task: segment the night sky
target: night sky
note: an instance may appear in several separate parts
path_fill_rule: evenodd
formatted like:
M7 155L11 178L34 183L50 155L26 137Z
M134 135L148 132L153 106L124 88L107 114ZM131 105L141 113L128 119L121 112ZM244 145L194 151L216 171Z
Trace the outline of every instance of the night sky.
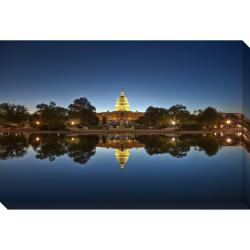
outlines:
M129 101L132 110L143 111L149 106L169 107L177 103L185 105L191 110L212 106L216 107L219 111L232 112L242 112L241 79L241 42L158 42L149 41L145 42L126 42L105 41L95 42L49 41L45 42L29 41L12 42L2 41L0 45L0 103L7 102L26 105L33 112L37 103L53 101L57 104L66 107L77 97L87 97L98 111L114 110L115 102L121 89L124 89Z

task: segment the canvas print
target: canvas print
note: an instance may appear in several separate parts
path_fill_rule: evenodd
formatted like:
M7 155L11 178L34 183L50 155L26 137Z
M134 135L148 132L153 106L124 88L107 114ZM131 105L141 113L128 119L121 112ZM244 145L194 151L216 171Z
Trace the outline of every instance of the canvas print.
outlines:
M243 41L0 41L0 201L7 209L248 209L250 205L250 74L250 50Z

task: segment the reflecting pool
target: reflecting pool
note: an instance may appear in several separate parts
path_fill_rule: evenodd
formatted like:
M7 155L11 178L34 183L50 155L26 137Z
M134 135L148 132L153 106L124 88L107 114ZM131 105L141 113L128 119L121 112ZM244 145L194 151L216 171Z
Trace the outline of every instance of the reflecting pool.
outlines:
M7 208L14 209L248 209L250 202L250 145L246 136L239 132L235 134L217 133L213 134L159 135L112 134L102 135L27 134L17 133L5 133L0 135L0 200Z

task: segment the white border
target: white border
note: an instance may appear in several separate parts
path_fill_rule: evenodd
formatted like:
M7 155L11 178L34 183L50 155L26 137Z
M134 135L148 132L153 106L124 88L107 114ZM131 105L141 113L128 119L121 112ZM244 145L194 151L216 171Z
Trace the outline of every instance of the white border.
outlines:
M156 0L152 1L144 0L105 0L73 0L69 1L63 0L24 0L20 1L16 0L0 0L0 39L18 39L22 40L31 39L39 39L44 40L48 39L93 40L130 40L143 40L147 39L160 40L244 40L248 45L250 41L249 34L249 1L245 0L233 1L210 0L210 1L191 0L187 1L183 0L174 1L164 0Z
M114 0L71 1L59 0L55 1L49 0L38 1L30 0L14 0L0 1L0 40L52 39L109 40L129 39L192 40L244 40L248 45L250 41L249 30L250 19L248 1L226 1L212 0L208 1L194 0L165 1L129 0L124 1ZM169 249L173 250L178 249L210 249L245 249L249 244L250 211L244 211L104 211L9 211L0 206L0 247L5 250L12 249L105 249Z

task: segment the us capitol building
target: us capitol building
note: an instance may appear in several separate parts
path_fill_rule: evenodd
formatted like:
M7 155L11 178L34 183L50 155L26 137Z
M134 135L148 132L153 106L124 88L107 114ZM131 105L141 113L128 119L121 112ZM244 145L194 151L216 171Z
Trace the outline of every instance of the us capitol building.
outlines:
M130 110L130 106L127 98L124 91L122 90L116 102L115 106L115 110L110 112L109 111L105 112L97 113L97 115L101 123L105 117L107 124L112 127L118 128L123 128L133 126L134 122L145 113L136 111L134 112ZM98 146L100 147L113 148L115 151L115 156L122 169L124 168L129 158L130 154L130 148L139 148L144 146L138 142L131 136L124 135L122 136L114 135L110 135L104 140L100 140Z
M115 111L110 111L97 113L97 115L101 122L105 118L108 124L116 125L120 125L120 127L128 125L133 125L135 120L136 120L144 114L145 113L136 111L134 112L130 110L130 106L127 98L123 89L120 93L120 95L117 100L115 106Z

